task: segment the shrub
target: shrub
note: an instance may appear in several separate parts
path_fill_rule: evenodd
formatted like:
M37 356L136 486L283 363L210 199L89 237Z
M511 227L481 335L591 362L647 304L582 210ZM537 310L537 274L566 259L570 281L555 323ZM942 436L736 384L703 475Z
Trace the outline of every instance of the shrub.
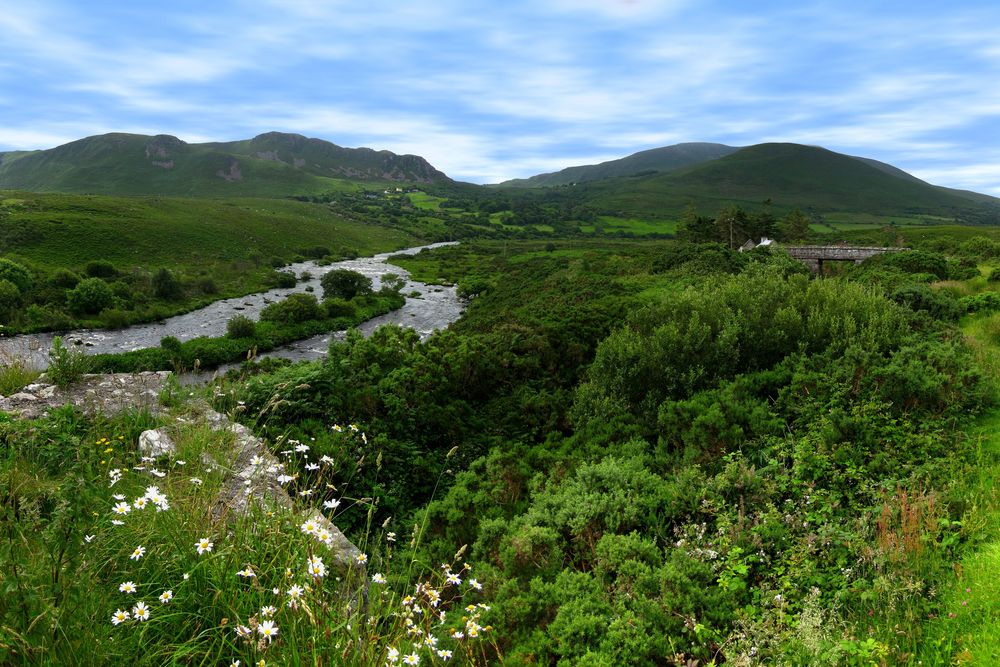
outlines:
M993 268L990 272L987 278L988 282L996 282L1000 281L1000 268Z
M299 293L290 295L282 301L270 304L263 309L260 316L261 320L288 323L297 323L324 318L324 313L314 295Z
M275 272L275 277L276 285L281 288L294 288L297 282L295 275L293 273L286 271Z
M172 300L179 299L183 294L183 289L181 283L169 269L165 268L160 268L152 278L152 284L153 292L155 297L167 300Z
M380 282L381 284L380 293L385 294L399 294L407 282L404 278L394 273L387 273L382 276Z
M198 291L205 295L213 295L218 293L218 288L215 282L212 278L206 277L198 280L197 285Z
M95 260L87 263L84 272L88 277L101 278L110 278L116 276L118 272L114 265L108 261L102 260Z
M50 363L46 373L50 381L60 387L64 387L78 380L90 370L92 360L85 355L81 350L69 349L63 343L61 338L57 336L53 340L52 346L49 352Z
M7 323L11 320L21 304L21 295L16 285L12 282L6 279L0 279L0 322Z
M332 319L337 318L353 318L356 314L357 309L354 303L343 299L335 298L325 300L323 304L328 317Z
M49 281L52 286L63 289L72 289L80 282L81 278L78 274L68 269L60 268L55 271L50 278Z
M67 304L71 312L81 315L97 313L111 305L114 297L111 287L105 282L99 278L89 278L82 280L74 289L67 291Z
M101 311L98 316L105 328L114 329L119 329L127 327L130 323L130 318L127 312L121 310L116 308L108 308Z
M959 300L960 305L966 312L994 312L1000 310L1000 294L993 292L984 292L982 293L964 297Z
M31 288L33 281L29 272L24 266L7 259L0 258L0 280L6 280L14 284L20 292L24 292Z
M242 315L237 315L227 321L227 336L234 339L247 338L253 338L256 332L256 323L249 317Z
M372 280L366 276L358 272L345 269L336 269L325 274L320 281L324 291L324 299L335 298L341 298L349 300L359 295L370 294L372 290Z
M956 320L962 312L962 307L952 295L946 292L933 290L926 285L908 285L895 290L890 297L898 303L906 306L915 311L925 311L935 318L943 320Z

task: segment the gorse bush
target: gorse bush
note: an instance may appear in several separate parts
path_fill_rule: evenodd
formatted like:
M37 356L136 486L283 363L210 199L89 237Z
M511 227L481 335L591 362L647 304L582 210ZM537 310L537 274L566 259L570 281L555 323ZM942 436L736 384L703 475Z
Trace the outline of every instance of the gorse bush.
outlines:
M256 331L256 324L251 318L241 315L237 315L227 320L227 336L234 339L245 338L254 338Z

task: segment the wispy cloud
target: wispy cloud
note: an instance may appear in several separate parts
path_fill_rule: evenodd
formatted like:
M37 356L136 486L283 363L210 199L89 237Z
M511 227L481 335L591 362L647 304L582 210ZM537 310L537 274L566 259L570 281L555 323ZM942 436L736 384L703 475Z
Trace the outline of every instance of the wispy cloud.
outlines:
M141 8L119 0L83 5L65 0L38 0L5 8L0 17L6 47L0 54L0 149L40 147L101 131L122 130L175 133L185 138L234 139L273 129L311 134L345 145L362 145L420 154L454 177L483 183L617 157L647 148L685 141L716 141L740 146L765 141L798 141L883 160L951 186L990 189L1000 180L1000 157L987 153L1000 128L1000 54L993 27L1000 22L1000 7L978 1L951 6L946 14L920 2L891 15L877 3L863 8L835 3L767 2L763 6L671 0L515 0L505 3L467 1L225 0L196 8L187 2Z

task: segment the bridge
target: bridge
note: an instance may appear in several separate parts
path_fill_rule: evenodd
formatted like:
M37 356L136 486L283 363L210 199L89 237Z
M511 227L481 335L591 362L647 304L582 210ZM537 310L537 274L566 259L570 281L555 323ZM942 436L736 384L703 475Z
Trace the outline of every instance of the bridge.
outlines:
M858 264L869 258L879 254L901 252L909 250L909 248L893 247L874 247L841 245L829 246L804 245L799 246L784 245L780 247L789 253L792 257L801 261L805 264L815 273L822 274L824 261L852 261Z

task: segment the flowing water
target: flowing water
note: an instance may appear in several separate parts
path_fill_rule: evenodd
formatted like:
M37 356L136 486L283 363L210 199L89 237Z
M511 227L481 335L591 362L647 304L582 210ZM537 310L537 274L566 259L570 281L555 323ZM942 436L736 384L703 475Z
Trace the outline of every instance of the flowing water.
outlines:
M220 300L200 309L159 322L140 324L117 330L76 330L62 334L64 343L90 354L124 352L159 345L162 338L172 335L182 341L202 336L216 337L225 335L228 319L241 314L256 320L265 306L311 286L319 299L322 295L321 276L334 269L347 269L361 273L372 279L374 290L380 289L382 276L393 273L407 280L401 292L408 298L402 308L363 323L358 328L367 336L380 325L390 323L413 328L424 338L435 330L445 328L460 316L463 307L454 286L434 286L411 280L407 271L388 262L390 256L402 254L415 254L426 248L434 248L455 243L438 243L319 266L313 260L293 264L283 269L299 276L306 271L313 277L300 282L293 288L280 288L236 298ZM56 334L44 333L0 338L0 358L27 358L35 367L44 368L48 362L48 351ZM333 332L296 342L261 355L301 360L316 359L325 356L331 337L343 337L344 332Z

